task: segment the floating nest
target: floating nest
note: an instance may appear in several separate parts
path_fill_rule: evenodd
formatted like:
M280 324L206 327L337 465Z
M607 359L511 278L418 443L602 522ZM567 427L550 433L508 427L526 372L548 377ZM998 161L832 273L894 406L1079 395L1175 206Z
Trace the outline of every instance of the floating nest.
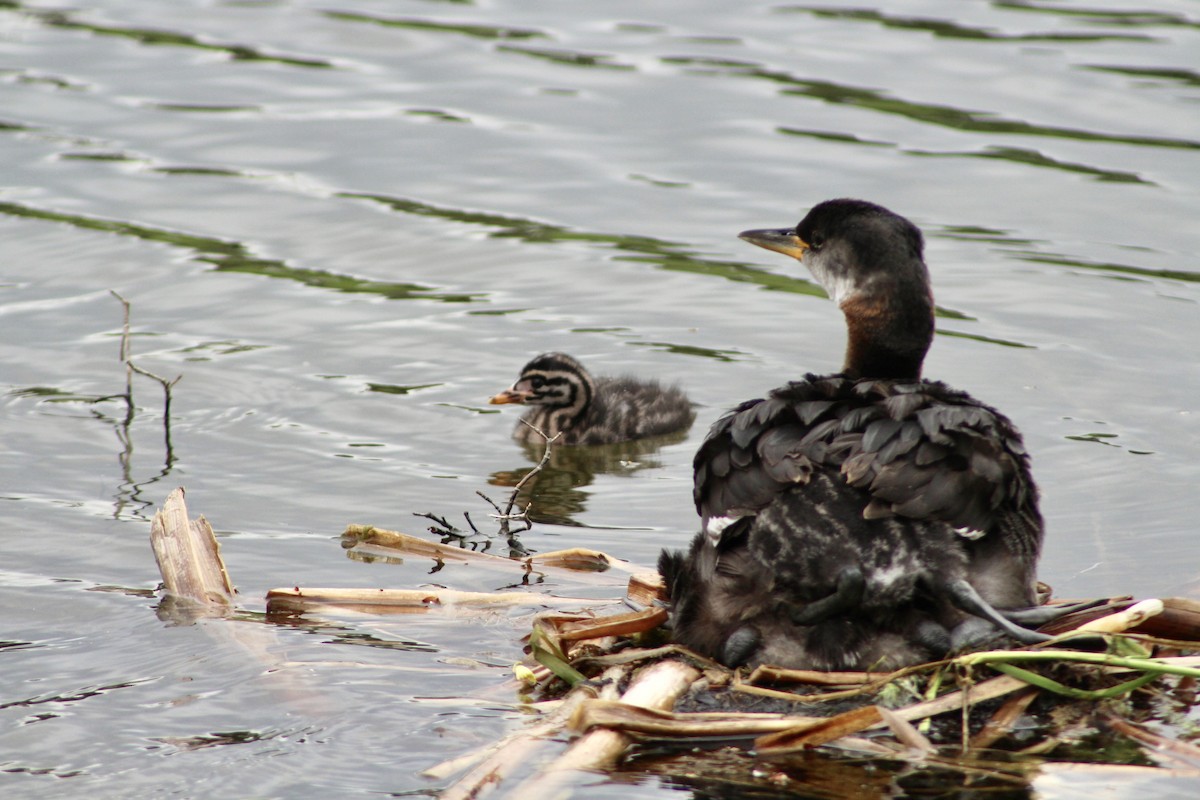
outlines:
M483 593L448 589L334 589L291 587L268 592L267 615L290 616L342 609L384 614L517 606L566 609L536 614L510 686L497 687L531 715L531 722L500 741L426 770L444 800L475 798L497 790L510 797L555 797L598 770L610 781L662 780L707 797L890 797L907 793L954 794L955 787L996 797L1052 796L1092 792L1133 796L1200 796L1200 717L1196 709L1200 667L1200 602L1181 598L1136 602L1124 597L1063 617L1042 629L1060 637L1035 646L984 650L889 672L823 672L766 667L733 671L669 642L658 574L595 551L578 549L507 559L368 526L351 525L341 538L349 558L381 561L431 559L437 568L465 562L511 574L510 590ZM189 523L181 489L175 491L155 518L151 534L172 612L229 616L236 602L211 529L202 517ZM606 589L606 601L563 596L562 590Z
M550 777L563 768L605 769L615 774L656 774L685 785L710 789L724 785L760 797L803 794L831 797L893 795L902 783L913 792L921 785L1019 791L1067 772L1095 775L1111 790L1111 765L1119 765L1120 780L1200 782L1200 749L1190 741L1197 734L1196 679L1200 672L1200 603L1184 599L1142 601L1121 598L1058 620L1047 632L1064 634L1060 639L1037 646L981 651L885 673L827 672L762 667L733 671L667 642L659 609L608 615L545 614L536 619L529 640L529 658L521 670L531 697L559 700L562 729L577 736L570 750L543 770ZM505 758L502 752L463 778L467 797L479 779L496 780ZM653 576L633 576L629 597L642 602ZM584 763L571 750L590 751L594 736L610 743Z

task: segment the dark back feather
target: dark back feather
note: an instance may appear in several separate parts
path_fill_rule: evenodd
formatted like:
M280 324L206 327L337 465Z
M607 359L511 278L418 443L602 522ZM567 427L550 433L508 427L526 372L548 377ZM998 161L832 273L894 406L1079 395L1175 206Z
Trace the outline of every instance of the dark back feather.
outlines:
M941 383L922 380L902 382L810 376L772 391L766 399L746 402L714 423L695 458L694 500L707 528L711 518L756 515L794 488L809 485L815 472L839 475L860 519L903 519L946 523L968 537L966 548L982 584L997 586L989 600L1002 608L1033 604L1034 569L1042 542L1042 522L1029 462L1020 434L1001 412Z

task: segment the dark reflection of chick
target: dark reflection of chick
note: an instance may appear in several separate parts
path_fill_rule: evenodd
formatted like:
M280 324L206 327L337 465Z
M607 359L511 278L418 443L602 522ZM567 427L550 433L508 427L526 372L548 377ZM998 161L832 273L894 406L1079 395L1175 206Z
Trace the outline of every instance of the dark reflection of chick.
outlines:
M551 455L545 466L522 487L517 498L517 507L522 508L530 504L529 519L536 523L578 526L575 517L585 510L587 493L580 490L590 485L597 474L627 475L644 469L661 467L662 463L655 456L662 447L681 442L687 437L686 430L666 435L606 445L582 446L552 446ZM516 486L535 466L496 472L489 477L489 485L510 488ZM522 444L525 454L534 465L541 461L544 451L544 444Z

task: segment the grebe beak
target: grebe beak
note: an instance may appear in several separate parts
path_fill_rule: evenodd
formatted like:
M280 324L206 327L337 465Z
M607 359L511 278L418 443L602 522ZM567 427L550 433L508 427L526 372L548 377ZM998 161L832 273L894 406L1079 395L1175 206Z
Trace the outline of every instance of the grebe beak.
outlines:
M531 393L518 391L514 388L506 390L491 397L489 401L490 404L524 404Z
M752 244L793 257L797 260L801 260L805 251L809 249L810 245L799 237L794 229L761 229L744 231L738 234L740 238Z

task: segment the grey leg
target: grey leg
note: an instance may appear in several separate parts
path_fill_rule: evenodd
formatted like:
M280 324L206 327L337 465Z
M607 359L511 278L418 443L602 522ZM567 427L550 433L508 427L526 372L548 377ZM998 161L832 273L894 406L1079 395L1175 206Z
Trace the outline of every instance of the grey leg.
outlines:
M963 578L947 583L945 587L950 600L958 608L973 615L987 620L1021 643L1032 644L1051 640L1051 636L1021 627L1004 616L979 595L972 585Z
M1104 604L1108 601L1104 599L1069 604L1053 605L1045 605L1022 609L999 610L1000 614L1012 622L1025 626L1039 626L1074 612L1096 607Z

